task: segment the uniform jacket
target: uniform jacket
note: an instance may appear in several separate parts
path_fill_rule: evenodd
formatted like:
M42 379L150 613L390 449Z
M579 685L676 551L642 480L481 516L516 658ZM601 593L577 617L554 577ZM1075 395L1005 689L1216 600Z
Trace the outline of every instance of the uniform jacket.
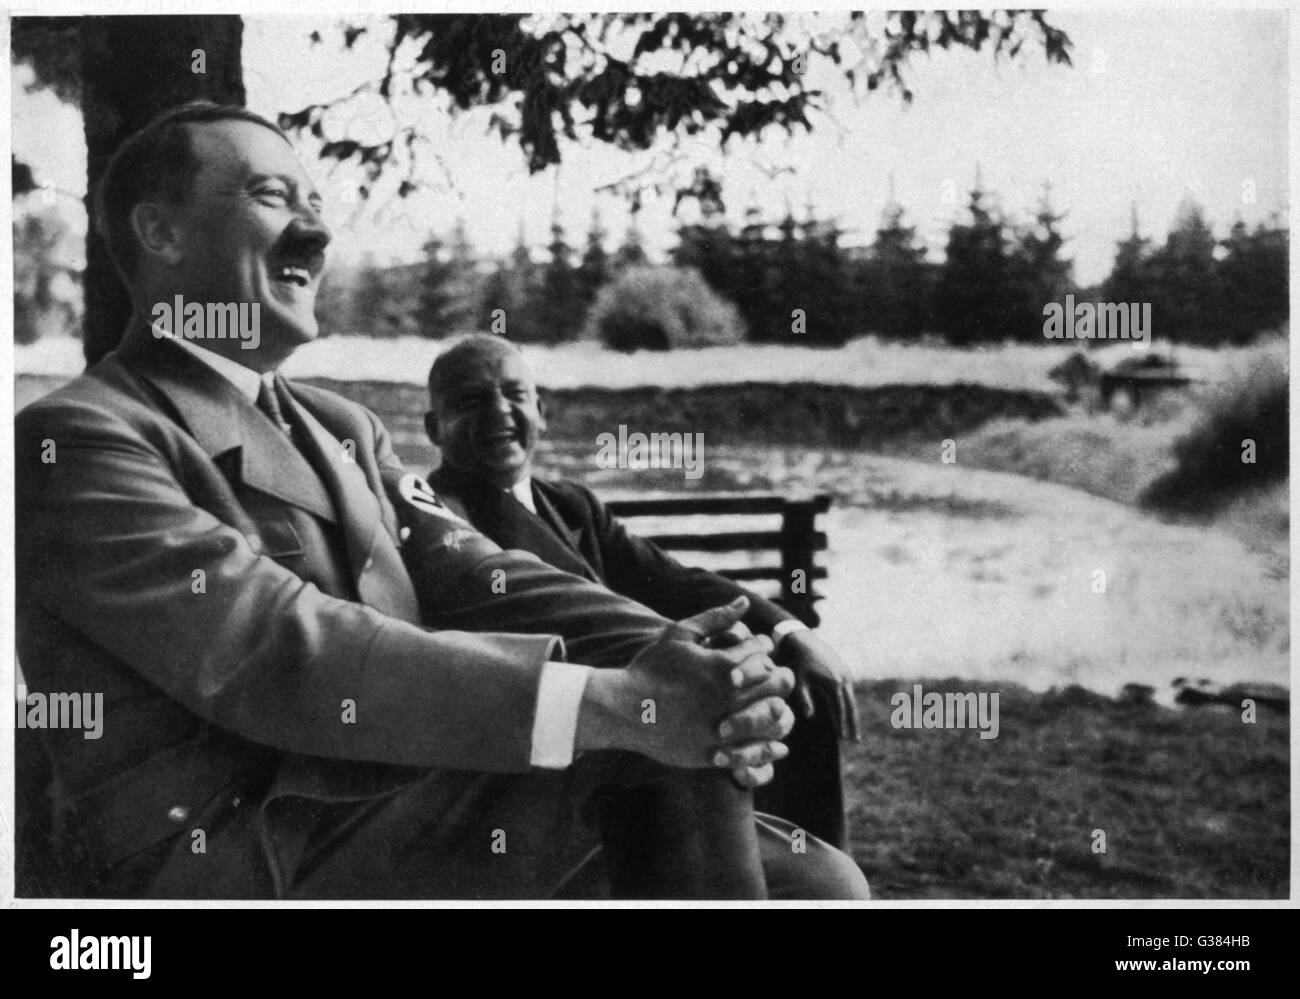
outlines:
M17 640L28 691L103 693L103 732L95 741L74 730L39 732L54 775L47 792L60 858L76 867L82 894L259 897L285 893L292 879L292 841L305 831L269 816L276 801L357 802L388 795L433 770L513 773L528 771L539 670L565 653L559 637L570 634L588 661L626 662L664 622L646 609L521 555L402 501L409 484L382 425L371 412L327 391L290 383L291 402L304 429L301 450L222 377L177 347L137 330L92 370L20 412L15 435ZM423 567L415 580L402 565L402 536ZM509 574L509 593L489 590L495 569Z

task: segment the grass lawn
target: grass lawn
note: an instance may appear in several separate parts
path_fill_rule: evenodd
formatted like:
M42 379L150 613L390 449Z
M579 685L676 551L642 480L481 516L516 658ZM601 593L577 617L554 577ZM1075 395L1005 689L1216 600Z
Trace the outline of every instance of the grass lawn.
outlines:
M1255 724L1243 723L1240 711L1225 706L1170 708L1115 700L1074 687L1039 695L1015 686L952 681L924 684L924 690L999 690L1001 731L996 739L980 740L978 731L894 729L890 724L891 694L912 690L911 680L860 683L857 691L864 724L864 743L847 747L846 773L854 854L880 899L957 899L1282 898L1288 895L1290 802L1288 716L1260 706ZM1104 830L1106 853L1093 852L1094 829Z

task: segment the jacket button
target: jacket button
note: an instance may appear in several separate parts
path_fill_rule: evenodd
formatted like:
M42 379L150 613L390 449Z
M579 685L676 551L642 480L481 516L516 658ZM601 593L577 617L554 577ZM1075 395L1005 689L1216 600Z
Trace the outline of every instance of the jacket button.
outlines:
M185 824L189 819L191 812L188 807L179 805L171 808L168 813L168 819L173 823L179 825Z
M408 540L411 534L411 527L402 527L399 532L399 539L404 542Z

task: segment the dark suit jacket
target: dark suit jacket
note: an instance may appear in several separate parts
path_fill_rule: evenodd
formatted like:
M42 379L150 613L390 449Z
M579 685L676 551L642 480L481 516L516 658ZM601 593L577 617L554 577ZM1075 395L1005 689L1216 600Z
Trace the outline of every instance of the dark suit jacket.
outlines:
M767 633L778 621L795 617L774 603L749 593L732 581L705 570L683 566L651 542L631 534L590 490L574 482L532 479L533 499L538 511L535 516L509 492L473 481L451 466L444 465L428 477L432 486L476 527L504 548L528 551L561 570L598 581L675 621L746 594L752 602L744 623L755 633ZM818 709L812 718L800 720L786 741L791 753L777 768L775 780L755 793L756 808L780 815L838 847L847 843L846 814L834 704L816 689L812 690ZM580 661L585 649L570 648L575 661Z
M459 501L472 524L503 548L526 550L559 569L595 580L675 621L746 594L752 602L744 623L755 633L768 633L778 621L795 618L778 605L713 572L684 566L651 542L628 531L591 490L575 482L532 479L533 496L538 512L535 516L509 492L475 482L455 468L445 464L429 475L429 483L439 493Z
M17 640L28 690L104 693L103 737L87 741L79 731L40 731L55 775L51 793L62 858L81 856L82 893L234 897L283 895L293 880L293 827L267 818L276 801L353 802L381 798L428 774L430 769L509 773L528 772L539 670L564 650L556 635L572 634L587 660L628 660L665 623L649 611L517 553L507 554L471 530L430 530L446 523L404 507L397 489L404 472L374 414L323 389L290 386L297 417L308 428L300 451L226 380L176 346L137 330L91 371L21 411L15 423ZM415 585L401 563L398 518L429 564ZM466 627L516 633L431 632L423 626L439 618L450 627L462 605ZM484 597L495 569L509 573L511 592ZM194 831L205 834L207 863L195 862Z

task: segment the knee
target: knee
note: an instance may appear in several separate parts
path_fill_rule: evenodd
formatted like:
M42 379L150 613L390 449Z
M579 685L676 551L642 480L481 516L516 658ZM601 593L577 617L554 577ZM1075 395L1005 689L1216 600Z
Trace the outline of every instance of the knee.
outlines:
M871 895L867 879L857 864L849 855L810 835L798 839L799 850L794 848L796 841L787 833L788 823L763 815L759 822L764 868L770 898L794 900L869 900Z
M813 898L834 900L871 900L870 887L864 873L850 855L823 843L822 848L818 853L816 866L812 872L817 890Z

